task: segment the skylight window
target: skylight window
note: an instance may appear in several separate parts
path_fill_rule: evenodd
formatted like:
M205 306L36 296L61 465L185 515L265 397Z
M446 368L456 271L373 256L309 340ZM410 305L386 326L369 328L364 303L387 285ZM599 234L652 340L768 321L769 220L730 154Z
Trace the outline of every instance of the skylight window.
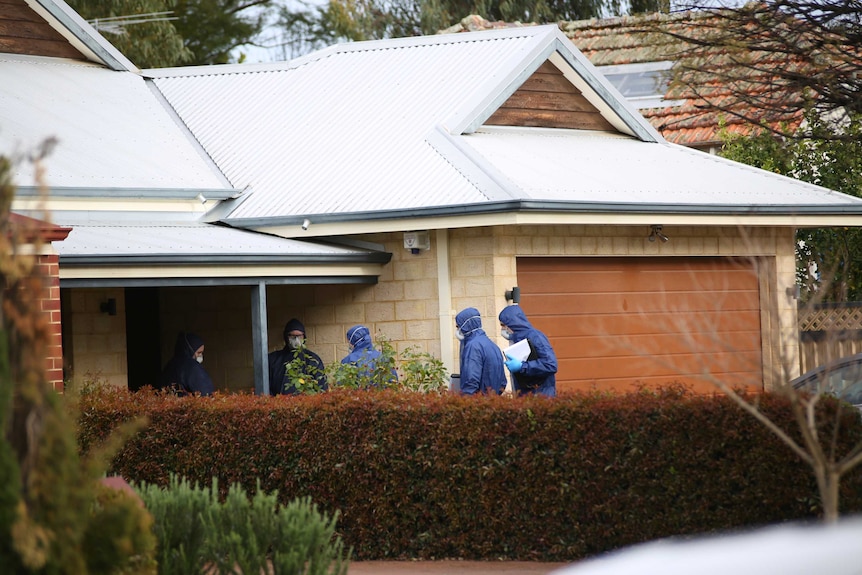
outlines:
M641 63L598 67L599 71L616 87L627 100L640 109L673 106L683 103L677 100L665 100L664 96L667 92L673 62L669 61Z

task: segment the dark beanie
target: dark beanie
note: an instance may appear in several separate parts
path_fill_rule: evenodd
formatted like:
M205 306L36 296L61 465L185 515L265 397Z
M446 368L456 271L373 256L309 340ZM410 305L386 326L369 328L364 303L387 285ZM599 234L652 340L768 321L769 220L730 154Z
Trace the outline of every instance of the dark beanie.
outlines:
M292 318L286 323L283 333L284 341L287 342L289 332L294 331L301 331L305 337L306 331L304 325L297 318Z

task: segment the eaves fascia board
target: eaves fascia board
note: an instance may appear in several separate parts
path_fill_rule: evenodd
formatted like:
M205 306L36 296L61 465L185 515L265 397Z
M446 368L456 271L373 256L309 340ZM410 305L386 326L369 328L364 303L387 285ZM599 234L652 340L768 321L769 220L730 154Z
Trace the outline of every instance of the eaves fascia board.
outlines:
M391 260L392 254L385 251L359 254L330 254L274 255L270 254L252 255L171 255L167 254L129 255L89 255L60 254L59 259L60 266L98 266L173 265L194 266L218 264L223 265L274 265L278 264L297 265L368 264L386 264Z
M115 71L128 71L138 73L140 70L118 50L89 25L80 15L63 2L58 3L52 0L24 0L27 4L89 60L101 63Z
M325 276L304 275L300 276L272 276L258 277L254 276L232 277L180 277L158 278L60 278L60 288L106 288L129 287L210 287L233 286L282 285L331 285L354 284L373 285L378 283L378 276Z

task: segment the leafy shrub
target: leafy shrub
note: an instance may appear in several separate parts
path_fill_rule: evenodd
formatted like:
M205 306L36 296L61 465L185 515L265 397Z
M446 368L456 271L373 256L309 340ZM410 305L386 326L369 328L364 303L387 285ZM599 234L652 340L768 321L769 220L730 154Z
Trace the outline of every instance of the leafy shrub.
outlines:
M429 353L425 352L414 346L408 347L400 355L386 338L378 337L379 356L374 363L374 369L368 373L359 365L334 363L329 366L330 379L339 387L349 389L386 389L390 388L423 393L438 393L448 388L448 374L443 362Z
M282 507L275 493L267 494L258 488L252 498L237 484L230 486L224 499L220 500L218 482L214 479L210 488L200 488L172 474L167 489L143 482L137 489L155 518L155 530L158 540L159 574L164 575L197 575L203 572L222 574L309 575L325 574L344 575L348 564L341 539L335 533L337 514L329 519L320 513L308 498L295 500Z
M402 376L401 381L402 388L423 393L438 393L448 389L448 373L442 361L428 353L411 346L404 351L401 363Z

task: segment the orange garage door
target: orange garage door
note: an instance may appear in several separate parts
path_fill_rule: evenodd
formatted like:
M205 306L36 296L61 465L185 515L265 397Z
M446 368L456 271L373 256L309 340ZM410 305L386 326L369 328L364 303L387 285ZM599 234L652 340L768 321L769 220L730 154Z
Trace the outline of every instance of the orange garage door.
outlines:
M762 387L760 302L757 274L752 263L724 258L645 258L517 258L517 268L522 307L533 325L548 336L558 357L559 369L557 380L558 391L601 389L630 391L641 385L656 386L681 382L700 392L714 391L710 378L719 378L731 385Z

